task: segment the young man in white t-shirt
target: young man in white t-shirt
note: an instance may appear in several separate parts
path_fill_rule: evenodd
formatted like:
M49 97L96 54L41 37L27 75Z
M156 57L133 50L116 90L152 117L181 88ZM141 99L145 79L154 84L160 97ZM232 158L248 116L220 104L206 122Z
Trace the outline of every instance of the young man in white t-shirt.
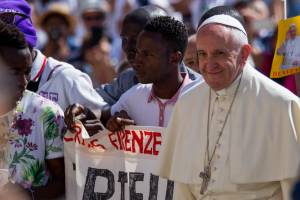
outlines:
M140 83L123 94L117 103L112 106L111 111L112 116L107 123L107 128L112 131L120 130L129 121L122 119L131 118L136 125L151 126L157 126L166 127L174 105L181 94L183 92L193 84L187 74L181 74L179 68L182 61L187 44L187 40L188 36L187 31L183 23L168 16L161 16L153 19L147 24L137 38L136 55L134 62L133 67L137 74L138 79Z
M131 66L133 66L135 61L136 53L136 46L137 38L139 34L150 20L158 16L167 16L166 12L160 8L155 6L145 6L137 9L126 15L126 16L122 24L121 36L122 42L122 48ZM126 71L119 76L112 84L106 85L103 89L98 88L98 90L105 100L111 105L115 104L119 99L121 95L139 82L137 79L137 72L134 68ZM97 133L99 129L99 125L100 121L94 117L93 111L94 112L96 111L91 108L80 104L76 104L69 107L65 113L65 119L68 128L71 128L75 120L75 116L79 116L85 127L90 134ZM194 72L193 73L184 66L182 62L181 63L180 70L182 73L187 72L190 78L195 81L200 82L202 79L200 75ZM110 112L103 112L101 119L103 124L105 124L109 118Z

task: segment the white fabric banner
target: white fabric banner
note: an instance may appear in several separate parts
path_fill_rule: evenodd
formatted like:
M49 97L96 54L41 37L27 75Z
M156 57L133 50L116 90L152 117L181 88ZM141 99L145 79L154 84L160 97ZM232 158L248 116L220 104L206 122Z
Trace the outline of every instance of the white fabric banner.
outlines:
M76 133L68 132L64 138L65 148L66 188L66 196L67 200L90 200L97 199L106 200L104 199L119 200L173 200L174 183L152 174L155 167L158 154L163 141L163 128L157 127L142 127L132 126L128 127L123 131L114 133L108 132L98 134L88 139L82 139L86 137L85 131L80 124L76 126Z

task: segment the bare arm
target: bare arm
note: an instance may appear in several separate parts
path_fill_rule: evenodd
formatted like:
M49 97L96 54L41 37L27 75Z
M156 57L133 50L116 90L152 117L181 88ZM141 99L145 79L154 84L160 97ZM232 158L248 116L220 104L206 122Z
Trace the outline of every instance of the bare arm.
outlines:
M33 195L34 199L51 199L59 197L63 195L65 191L65 185L64 162L64 158L54 158L56 159L52 159L46 160L47 169L48 169L51 175L48 181L47 185L38 187L31 187L33 188L27 190L17 183L14 184L10 182L5 185L3 190L0 190L0 199L4 199L8 197L9 197L9 200L31 200Z
M47 167L51 175L46 186L36 187L33 188L35 198L38 199L51 199L56 198L62 196L65 192L65 177L64 158L62 157L63 158L58 158L46 160Z

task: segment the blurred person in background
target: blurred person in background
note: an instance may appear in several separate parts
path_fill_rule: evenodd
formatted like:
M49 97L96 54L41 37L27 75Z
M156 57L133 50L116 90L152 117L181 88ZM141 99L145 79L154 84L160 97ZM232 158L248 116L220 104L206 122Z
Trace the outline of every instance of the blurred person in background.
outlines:
M82 49L83 41L92 36L97 29L107 35L109 35L107 31L107 15L109 12L110 7L106 0L79 0L78 3L79 7L78 8L79 14L78 18L78 22L75 35L75 42L78 49L68 60L68 62L75 66L79 70L83 71L83 62L82 52L88 50L85 48L84 50Z
M87 35L94 29L101 29L105 30L106 33L107 31L106 25L107 21L107 14L109 13L110 7L106 0L78 0L78 21L76 29L75 38L76 36L76 43L79 47L82 45L83 39ZM70 59L76 61L76 57L72 58ZM78 56L80 55L76 55L74 56Z
M108 0L108 5L109 3L110 8L109 12L107 16L107 22L108 20L107 26L109 34L110 35L112 40L112 44L111 59L115 66L116 66L127 56L123 53L122 48L122 42L120 38L120 35L122 27L122 23L126 15L138 7L137 4L136 0Z
M113 66L110 60L109 54L111 49L111 44L109 39L101 29L94 29L83 41L81 51L82 65L82 71L88 74L91 78L94 87L98 87L102 84L108 83L112 81L116 74Z
M190 7L192 0L169 0L170 2L170 4L174 10L174 11L179 12L182 16L182 20L186 27L187 27L188 33L190 35L194 34L196 31L194 25L193 27L192 18L192 13Z
M79 9L80 17L83 23L85 30L88 32L92 31L94 27L95 28L105 29L106 17L110 9L109 4L105 1L107 0L79 0Z
M71 44L69 38L73 35L76 24L75 18L71 15L71 11L67 4L61 3L51 3L48 8L39 18L39 23L40 27L44 30L47 36L47 40L44 47L42 49L43 53L48 57L52 57L59 60L66 61L72 54L73 49Z
M263 52L268 50L271 48L269 43L267 41L273 34L276 27L270 16L270 12L268 7L266 3L262 0L252 0L254 1L242 0L244 1L239 1L232 6L236 8L243 17L245 21L245 26L248 36L249 41L252 46L252 52L251 57L256 67L261 65L264 61Z
M196 46L196 34L192 34L194 35L189 36L188 41L187 48L185 52L183 60L186 66L190 68L196 72L200 73L199 67L198 66L198 62Z

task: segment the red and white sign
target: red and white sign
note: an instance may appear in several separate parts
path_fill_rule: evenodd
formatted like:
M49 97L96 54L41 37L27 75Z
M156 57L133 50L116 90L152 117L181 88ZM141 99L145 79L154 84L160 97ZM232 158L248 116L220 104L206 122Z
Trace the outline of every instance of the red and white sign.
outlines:
M80 124L76 128L76 132L73 133L69 132L64 136L65 150L66 180L66 196L68 200L80 199L85 200L95 199L128 200L140 200L144 199L159 200L173 200L174 183L170 181L152 174L155 168L160 149L163 141L163 128L159 127L143 127L131 126L122 131L114 133L109 132L101 133L87 139L82 139L82 134L85 135L85 131Z

